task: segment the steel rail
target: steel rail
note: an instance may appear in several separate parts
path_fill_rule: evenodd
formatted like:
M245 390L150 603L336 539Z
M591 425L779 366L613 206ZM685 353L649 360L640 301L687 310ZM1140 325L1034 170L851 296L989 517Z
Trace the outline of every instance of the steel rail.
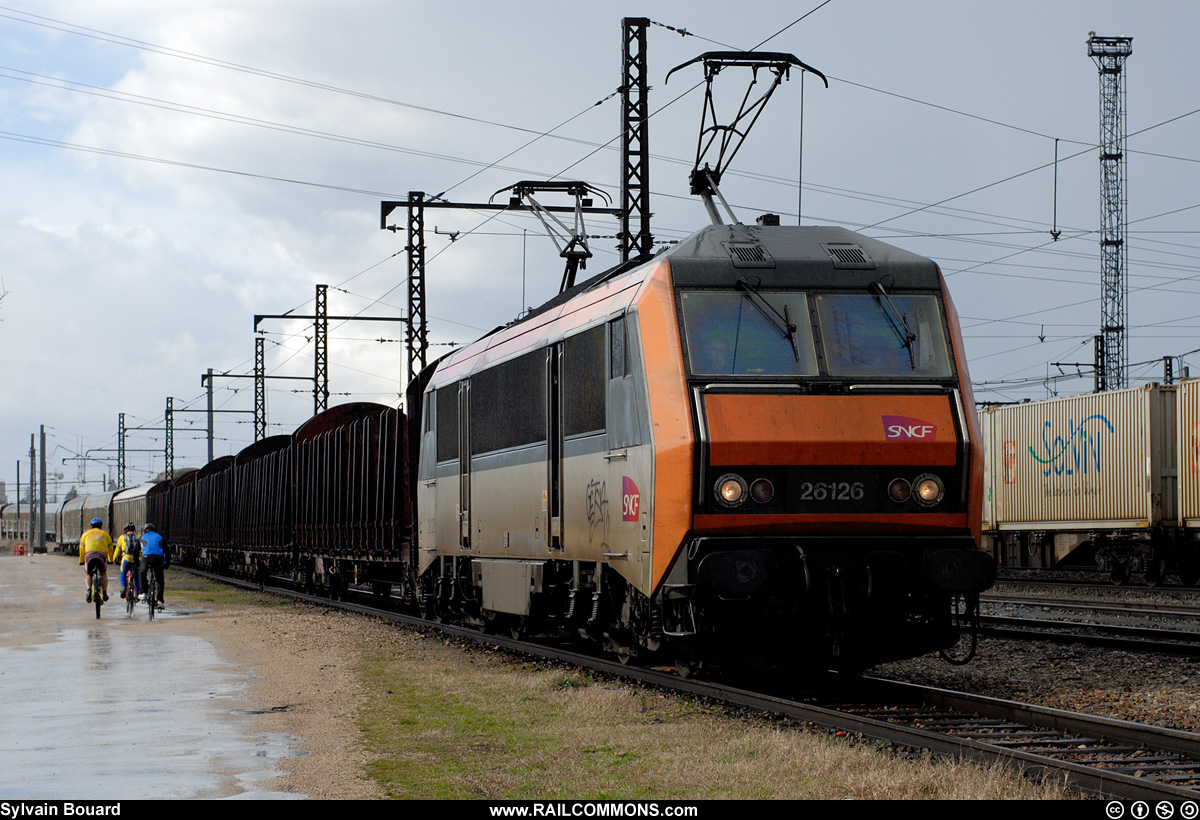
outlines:
M1177 603L1170 604L1174 609L1161 609L1150 605L1114 602L1093 602L1077 599L1059 599L1047 597L1004 596L984 594L980 596L981 603L1001 605L1040 607L1047 607L1064 610L1077 610L1147 617L1157 617L1173 619L1200 619L1200 606L1181 605Z
M1115 649L1152 652L1193 657L1200 656L1200 633L1173 631L1141 627L1088 623L1077 621L1059 621L1018 617L979 616L980 635L995 638L1021 640L1040 640L1061 643L1073 643ZM1091 632L1071 631L1083 629Z

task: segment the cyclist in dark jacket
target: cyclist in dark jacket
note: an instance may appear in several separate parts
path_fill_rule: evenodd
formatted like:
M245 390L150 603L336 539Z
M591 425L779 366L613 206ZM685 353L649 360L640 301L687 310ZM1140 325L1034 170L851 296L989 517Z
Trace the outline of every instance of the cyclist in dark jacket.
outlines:
M157 605L161 608L163 604L165 555L163 538L157 533L155 525L147 524L140 541L141 545L140 577L142 590L147 590L147 581L149 572L153 571L157 582Z

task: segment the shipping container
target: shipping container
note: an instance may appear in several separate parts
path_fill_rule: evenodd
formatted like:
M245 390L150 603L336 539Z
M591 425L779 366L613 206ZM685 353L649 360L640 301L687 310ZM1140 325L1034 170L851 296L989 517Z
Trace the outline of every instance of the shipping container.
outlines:
M1180 516L1187 528L1200 528L1200 380L1189 380L1178 384L1178 432L1179 502Z
M1134 572L1144 572L1150 583L1160 582L1174 559L1179 537L1180 515L1176 401L1177 387L1153 385L982 409L980 415L987 450L984 524L985 542L1003 566L1059 566L1069 559L1090 559L1120 582Z

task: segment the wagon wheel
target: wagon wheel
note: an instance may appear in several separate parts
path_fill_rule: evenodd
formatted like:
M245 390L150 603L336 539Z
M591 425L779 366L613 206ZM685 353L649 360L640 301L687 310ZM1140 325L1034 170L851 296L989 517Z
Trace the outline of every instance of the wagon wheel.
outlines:
M444 622L436 601L433 596L428 596L421 607L422 611L422 616L427 620L437 623Z
M503 620L496 611L483 609L481 613L482 618L481 631L485 634L499 634L502 627Z
M676 671L680 678L687 679L698 679L703 673L703 662L688 656L677 656L674 663Z
M522 641L529 636L528 619L522 616L516 616L510 621L509 628L510 635L513 640Z
M1167 568L1166 561L1159 559L1152 559L1148 563L1145 573L1145 580L1147 585L1151 587L1156 587L1161 585L1165 580L1167 572Z
M1130 575L1130 570L1128 562L1122 561L1113 562L1110 572L1110 577L1111 581L1114 585L1121 586L1128 582Z

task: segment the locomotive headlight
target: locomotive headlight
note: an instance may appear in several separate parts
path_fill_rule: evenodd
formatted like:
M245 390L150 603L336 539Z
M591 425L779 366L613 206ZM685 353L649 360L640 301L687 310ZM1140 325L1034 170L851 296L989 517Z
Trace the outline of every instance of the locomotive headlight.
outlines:
M918 503L924 506L934 506L942 500L945 494L945 488L940 478L932 474L922 474L913 481L914 495Z
M774 488L771 482L764 478L759 478L750 485L750 493L752 498L757 502L763 504L770 502L774 495Z
M738 507L744 502L748 489L746 482L739 476L735 474L725 474L718 479L715 486L715 492L718 501L726 507Z
M892 480L888 487L888 495L895 503L904 503L911 497L912 489L910 483L905 479L901 478L897 478Z

